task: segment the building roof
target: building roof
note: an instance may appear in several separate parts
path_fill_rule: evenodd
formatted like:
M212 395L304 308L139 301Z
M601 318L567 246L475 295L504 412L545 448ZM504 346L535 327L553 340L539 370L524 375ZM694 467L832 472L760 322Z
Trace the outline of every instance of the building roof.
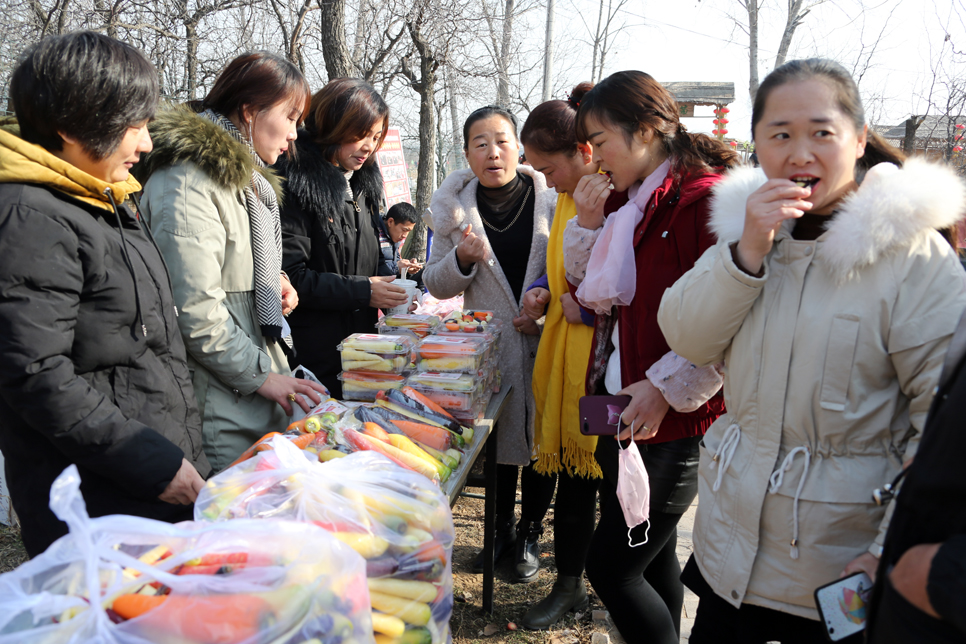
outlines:
M920 115L913 118L923 119L916 132L917 141L946 141L956 134L955 124L966 124L966 116L928 115L924 116ZM905 136L905 121L897 125L891 126L875 126L875 130L886 139L892 141L902 141Z
M698 105L723 105L733 103L735 99L735 86L733 82L667 82L661 84L672 93L678 103Z

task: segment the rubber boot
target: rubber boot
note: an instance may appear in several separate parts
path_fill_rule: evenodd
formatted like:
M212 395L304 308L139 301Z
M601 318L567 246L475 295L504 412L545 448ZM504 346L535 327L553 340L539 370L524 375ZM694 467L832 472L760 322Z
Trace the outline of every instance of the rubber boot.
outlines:
M582 577L564 576L560 575L556 580L549 595L526 613L520 622L521 627L530 630L546 630L558 621L569 611L576 611L585 609L590 605L584 582Z
M504 520L497 516L496 527L496 532L494 544L494 567L509 553L514 552L514 546L517 540L517 532L516 527L512 518ZM478 574L483 573L484 563L484 552L482 549L478 554L472 565L472 572Z
M513 581L519 583L528 583L536 580L539 569L539 557L540 551L538 541L543 532L541 522L521 521L517 528L517 535L515 567Z

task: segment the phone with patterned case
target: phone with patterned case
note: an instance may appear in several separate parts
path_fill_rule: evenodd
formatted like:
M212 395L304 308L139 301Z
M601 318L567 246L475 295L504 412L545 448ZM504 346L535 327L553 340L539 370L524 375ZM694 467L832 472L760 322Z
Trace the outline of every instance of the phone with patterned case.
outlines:
M826 630L826 634L830 641L836 642L865 629L869 601L871 597L873 582L865 572L859 572L844 578L834 581L815 590L815 602Z

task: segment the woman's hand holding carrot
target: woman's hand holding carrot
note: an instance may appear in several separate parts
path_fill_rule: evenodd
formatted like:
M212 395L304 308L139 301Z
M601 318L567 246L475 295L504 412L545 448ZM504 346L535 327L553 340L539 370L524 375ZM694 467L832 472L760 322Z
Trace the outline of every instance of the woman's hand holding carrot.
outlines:
M799 217L812 208L812 204L805 200L811 193L810 188L802 188L787 179L771 179L764 184L748 198L743 232L735 250L736 258L743 269L753 275L760 273L765 258L770 251L777 231L785 220Z

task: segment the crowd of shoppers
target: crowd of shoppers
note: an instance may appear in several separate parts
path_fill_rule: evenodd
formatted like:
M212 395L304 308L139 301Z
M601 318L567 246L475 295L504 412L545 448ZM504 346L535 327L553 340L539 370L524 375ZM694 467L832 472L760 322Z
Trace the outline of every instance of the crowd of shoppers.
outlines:
M436 235L426 267L401 257L399 247L419 221L412 205L387 208L376 158L389 126L389 107L372 86L358 79L333 79L313 95L299 68L273 53L245 53L229 63L202 100L160 107L157 72L139 51L106 35L83 32L46 38L26 49L10 79L12 117L0 120L0 412L0 448L27 552L34 557L67 530L46 506L51 483L67 465L77 464L90 515L125 513L171 521L185 520L207 476L226 467L262 434L285 428L296 404L306 410L330 393L340 398L338 342L351 333L372 331L379 311L406 303L396 277L411 274L439 299L463 294L465 308L491 310L506 323L497 366L514 391L497 435L496 560L512 556L512 581L538 579L543 521L554 498L555 583L521 618L523 628L545 629L590 603L583 571L627 642L677 643L685 584L700 597L690 642L809 643L826 640L815 589L859 571L874 580L866 631L843 642L958 642L966 638L966 516L959 468L966 343L966 280L952 232L964 213L966 187L948 166L903 156L869 129L855 82L843 67L826 59L792 60L767 75L754 99L751 128L759 167L740 165L737 153L715 138L686 131L673 95L645 72L623 71L534 108L518 135L516 116L502 105L472 111L461 132L468 167L445 178L423 219ZM646 520L635 525L626 508L620 450L632 443L640 450L650 489ZM578 400L599 394L629 398L611 436L583 435ZM698 497L693 554L682 572L676 556L677 523ZM323 383L290 375L301 364Z

